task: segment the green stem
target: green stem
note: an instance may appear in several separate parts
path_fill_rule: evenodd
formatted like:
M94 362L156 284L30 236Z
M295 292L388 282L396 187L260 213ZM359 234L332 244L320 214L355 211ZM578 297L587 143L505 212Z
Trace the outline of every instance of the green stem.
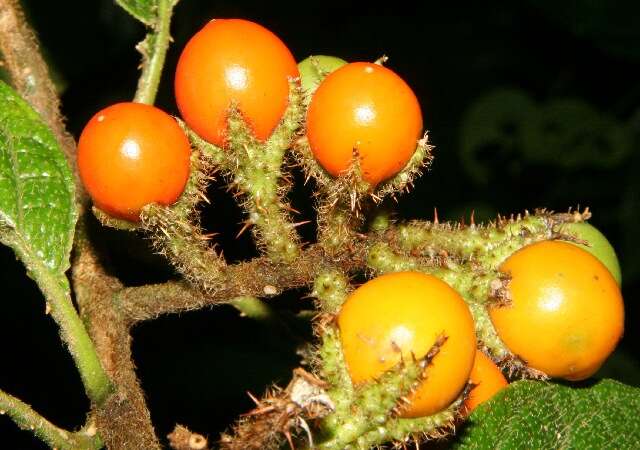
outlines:
M295 229L283 207L283 203L277 195L260 197L260 190L249 190L248 195L248 201L244 203L249 217L246 222L255 226L253 232L260 247L264 248L265 253L276 262L290 264L300 255L300 241ZM260 182L259 178L267 174L258 172L251 174L247 171L249 183L255 181ZM256 186L257 182L250 187Z
M96 348L74 306L71 297L69 282L65 274L47 266L39 256L32 254L29 245L18 236L5 236L3 243L14 249L17 257L24 263L28 274L36 283L44 296L48 310L53 318L60 328L60 333L63 341L67 346L81 377L87 395L94 404L100 406L107 398L112 391L112 384L101 364Z
M348 448L349 444L354 444L360 436L365 435L367 431L371 429L372 425L363 415L352 415L346 419L346 421L333 430L331 438L318 444L315 448L323 450L339 450ZM359 448L354 446L353 446L350 448Z
M61 450L65 449L72 450L85 450L102 448L103 444L96 432L95 428L89 427L85 430L74 433L69 432L54 425L35 411L28 405L20 400L0 390L0 415L7 414L21 429L32 432L43 441L52 447Z
M101 364L93 342L90 337L71 300L68 279L63 275L54 274L42 266L36 270L32 270L32 274L43 293L50 309L51 315L61 328L62 339L66 343L78 369L87 394L91 401L97 405L101 405L112 391L112 385ZM34 268L39 262L27 266Z
M276 262L291 264L299 255L301 250L300 239L291 220L288 210L290 208L285 198L291 183L283 176L282 169L284 156L299 125L301 111L299 89L291 83L290 104L283 121L266 143L262 144L252 137L243 118L238 113L230 117L229 126L234 155L240 163L234 173L234 181L247 196L243 206L248 214L247 225L255 225L253 231L259 246L263 248L266 254Z
M173 4L173 0L158 0L157 12L158 11L156 22L153 27L154 31L148 34L142 44L143 62L142 73L139 80L134 101L139 103L154 104L161 77L167 50L171 39L170 32L170 26Z

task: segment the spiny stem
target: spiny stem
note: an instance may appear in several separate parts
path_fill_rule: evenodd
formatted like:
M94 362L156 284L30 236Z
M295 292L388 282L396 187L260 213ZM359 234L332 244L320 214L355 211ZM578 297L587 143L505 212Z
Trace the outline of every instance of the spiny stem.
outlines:
M463 226L458 223L446 223L414 221L398 225L386 230L386 239L401 252L417 256L434 256L443 251L461 258L478 260L488 267L496 267L506 257L518 249L533 242L561 237L555 228L561 223L582 222L590 217L590 213L587 209L582 212L577 211L565 213L550 213L543 210L530 214L526 210L523 215L512 216L508 218L500 218L492 224Z
M262 248L266 254L276 262L289 264L299 256L301 248L299 236L295 229L298 224L291 223L289 211L292 211L285 198L291 184L286 173L283 173L283 164L286 151L289 147L302 120L303 110L301 103L301 93L297 81L290 79L289 104L280 124L265 143L260 142L254 138L239 110L234 109L229 117L229 144L231 152L234 156L234 167L228 167L227 171L233 174L234 182L240 191L247 196L243 206L248 214L246 225L255 225L253 230L258 246Z
M217 290L219 285L224 283L224 275L222 271L226 266L224 259L212 248L204 237L199 225L191 223L188 219L188 211L183 210L179 207L171 208L150 205L143 210L142 221L144 228L151 234L154 246L158 252L167 256L174 266L189 282L198 287L204 292L213 293Z
M73 450L89 450L102 448L103 445L95 430L90 427L87 430L74 433L69 432L54 425L35 411L28 405L20 400L0 390L0 415L7 414L21 429L31 431L38 437L53 448Z
M353 242L357 241L357 233L364 221L364 216L351 209L350 205L341 199L329 197L321 199L317 208L318 212L318 240L329 254L336 255L343 252L351 246Z
M301 124L303 112L300 89L296 80L290 80L289 105L280 123L266 142L262 142L256 139L236 105L232 104L229 111L227 148L223 149L205 141L183 124L193 146L202 153L203 163L221 170L237 190L237 195L248 216L237 236L251 228L259 248L275 262L289 264L300 256L301 248L300 238L295 228L307 222L292 223L289 212L293 210L285 199L291 183L289 177L283 171L284 156ZM206 186L205 182L201 186L201 192Z
M280 202L276 196L269 198L262 205L260 202L259 192L253 191L248 191L249 198L245 204L249 217L250 223L255 224L253 231L260 246L264 248L267 255L275 261L290 264L299 256L300 248L300 243L299 238L295 230L295 224L292 224Z
M148 34L144 41L140 45L140 50L143 55L143 62L142 73L139 79L136 94L134 100L136 102L148 104L154 104L163 69L167 50L171 39L170 32L170 28L171 18L174 0L158 0L157 13L157 18L153 28L153 32Z

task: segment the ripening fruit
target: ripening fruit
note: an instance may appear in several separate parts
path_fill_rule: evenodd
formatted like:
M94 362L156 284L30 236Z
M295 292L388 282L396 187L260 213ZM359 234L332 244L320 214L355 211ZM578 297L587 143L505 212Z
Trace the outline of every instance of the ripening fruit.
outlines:
M325 76L343 66L347 64L347 61L334 56L322 55L313 55L308 57L299 63L298 67L300 74L301 86L304 91L314 90L318 86Z
M371 381L403 360L424 357L440 335L448 338L427 369L427 377L409 398L411 403L401 417L418 417L433 414L447 407L456 399L468 380L476 351L476 340L473 320L467 305L458 293L444 282L433 276L415 272L399 272L380 276L362 285L349 296L338 315L338 323L344 356L351 379L356 384Z
M177 105L184 120L202 138L218 146L224 146L227 138L227 116L232 105L236 105L257 139L263 141L268 139L280 121L288 105L289 79L299 77L298 68L290 51L278 37L262 26L246 20L236 19L217 19L211 21L192 37L183 50L177 65L175 79L175 93Z
M114 217L137 222L143 206L152 203L167 205L174 203L182 194L190 174L190 145L186 136L174 118L154 106L137 103L118 103L100 111L92 117L83 130L78 143L78 168L83 183L97 208Z
M363 179L374 186L393 176L403 169L415 151L422 132L422 116L419 103L411 88L393 71L377 64L358 62L348 64L338 69L325 78L314 94L307 113L307 135L310 147L316 159L327 172L334 176L344 174L351 166L355 152L358 156Z
M579 238L589 242L589 246L571 242L592 254L597 258L608 268L612 275L619 285L621 284L621 271L619 262L617 256L613 247L607 239L599 230L589 223L583 222L577 223L568 223L562 224L559 231L574 235Z
M501 339L512 352L525 360L528 365L553 377L577 380L585 379L597 371L616 346L623 333L624 309L621 293L617 283L607 268L594 256L575 245L559 241L544 241L527 246L511 255L501 266L500 270L511 275L509 286L511 301L509 306L494 306L489 309L491 319Z
M509 384L498 367L494 364L492 360L481 351L477 351L475 357L469 380L474 386L464 404L467 413L470 414L477 406L493 397L498 392Z

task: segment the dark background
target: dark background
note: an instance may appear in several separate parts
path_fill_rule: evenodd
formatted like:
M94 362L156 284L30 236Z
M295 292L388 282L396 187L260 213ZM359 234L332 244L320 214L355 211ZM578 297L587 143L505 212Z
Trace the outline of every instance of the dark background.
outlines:
M176 9L172 28L175 43L169 53L158 105L175 114L171 84L176 58L188 38L213 17L240 17L258 21L282 37L299 61L310 54L332 54L350 60L374 60L384 54L390 56L388 66L401 75L414 89L422 104L426 127L437 149L434 166L398 204L399 217L431 219L434 205L443 219L457 220L473 211L483 221L502 214L543 207L562 211L571 206L589 206L594 214L592 222L608 236L621 258L627 317L625 338L603 374L636 385L640 384L637 295L640 289L640 262L635 254L640 212L640 154L635 150L640 142L640 4L634 1L508 2L497 4L405 6L400 1L384 8L362 3L337 1L291 6L278 2L246 1L223 2L183 0ZM263 325L242 318L229 306L164 318L135 327L133 348L138 370L159 434L165 436L177 421L215 438L236 415L252 407L244 391L260 394L273 381L285 383L299 359L292 339ZM144 36L144 28L109 0L28 1L24 1L56 76L70 130L77 135L93 113L111 103L133 98L140 59L133 46ZM55 324L44 312L44 301L11 251L3 247L0 251L0 281L4 287L0 325L0 388L25 400L57 425L73 429L84 421L88 405L72 361L60 343ZM122 279L129 285L161 280L172 275L156 258L143 256L144 242L108 230L101 235L113 250L111 255ZM220 184L209 192L214 204L205 215L206 226L218 233L226 256L233 262L255 254L248 236L233 240L242 216ZM0 448L45 448L28 433L20 431L8 419L0 418ZM273 302L285 315L308 306L298 300L306 292L296 292ZM300 220L312 218L307 188L297 189L292 202L303 211ZM292 319L291 329L304 336L309 330ZM313 239L313 226L306 226L305 239Z

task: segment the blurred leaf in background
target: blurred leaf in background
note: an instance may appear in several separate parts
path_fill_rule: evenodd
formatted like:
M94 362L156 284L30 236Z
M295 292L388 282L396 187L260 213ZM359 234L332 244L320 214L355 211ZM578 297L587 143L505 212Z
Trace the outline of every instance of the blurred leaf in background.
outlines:
M558 2L550 0L529 0L529 4L539 9L550 19L577 36L591 41L605 52L613 54L617 56L634 60L640 60L640 27L638 27L638 17L640 17L640 3L631 1L627 2L610 2L598 0L574 0L570 2ZM606 68L594 68L594 70L604 69Z

